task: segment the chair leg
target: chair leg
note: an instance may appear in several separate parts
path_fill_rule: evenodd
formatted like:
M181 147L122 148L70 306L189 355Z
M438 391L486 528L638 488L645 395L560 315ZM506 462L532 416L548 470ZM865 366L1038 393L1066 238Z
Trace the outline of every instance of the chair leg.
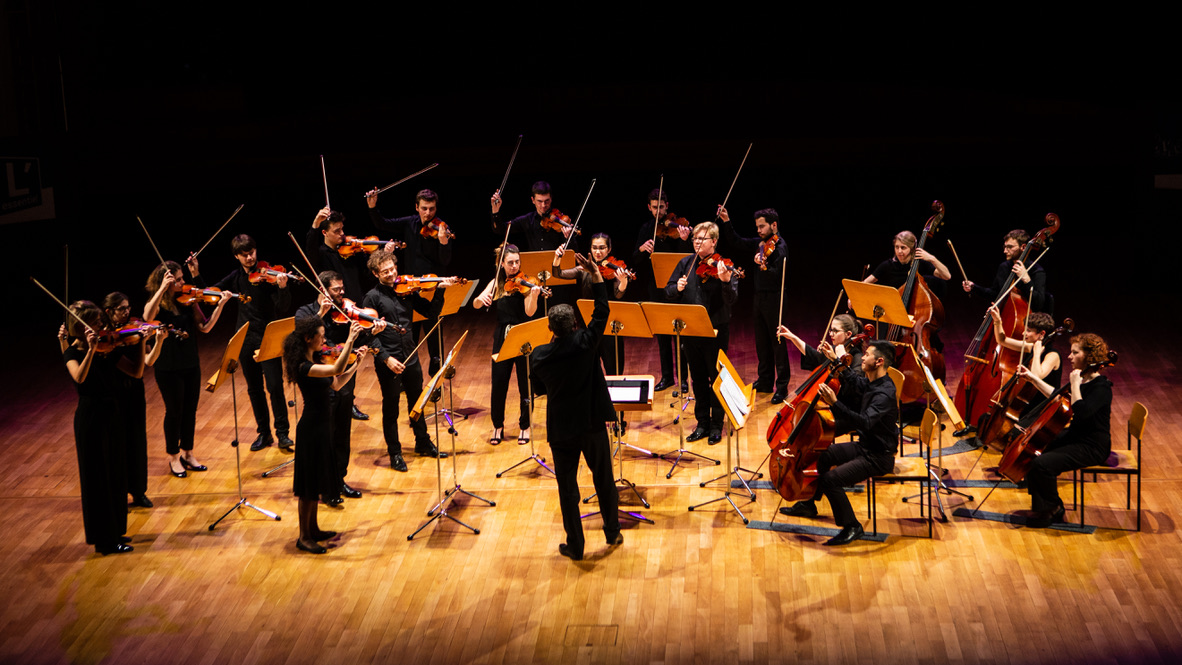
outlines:
M1139 467L1137 477L1137 485L1138 489L1137 494L1137 517L1136 521L1137 527L1137 532L1141 531L1142 510L1141 493L1141 470Z
M1081 527L1086 526L1085 512L1086 496L1086 487L1084 484L1084 474L1080 473L1079 498L1080 524Z

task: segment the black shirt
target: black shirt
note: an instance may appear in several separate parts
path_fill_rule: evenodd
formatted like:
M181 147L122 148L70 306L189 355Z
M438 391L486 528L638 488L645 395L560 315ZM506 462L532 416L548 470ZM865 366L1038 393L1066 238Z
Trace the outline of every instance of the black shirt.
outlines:
M781 276L788 251L784 239L777 234L777 241L773 253L765 259L766 270L762 269L751 259L753 266L748 272L752 279L756 292L779 292L781 288ZM722 228L722 238L725 242L727 257L736 262L742 257L743 265L747 265L748 259L758 252L762 240L759 236L748 238L739 236L730 222L724 222L718 225Z
M633 251L631 267L637 274L637 281L646 285L649 299L658 302L667 302L663 284L657 284L653 272L651 253L639 250L641 246L653 238L654 226L655 221L651 218L641 226ZM654 245L654 252L669 253L680 253L684 254L693 252L692 241L673 238L662 237L655 240Z
M397 360L409 366L418 362L417 355L410 355L416 346L412 331L412 309L426 316L430 310L431 302L416 294L404 297L398 296L393 289L379 283L365 295L361 306L377 310L381 318L385 319L388 323L402 326L406 332L399 332L390 326L373 338L378 349L377 358L383 365L391 355Z
M310 227L305 240L305 250L317 273L327 270L332 270L342 275L345 289L345 297L358 303L365 293L360 272L369 256L364 253L347 258L341 256L338 251L331 248L324 243L324 236L321 228ZM314 275L308 278L315 280Z
M183 339L171 334L158 339L157 343L163 346L153 366L158 370L179 370L200 367L200 358L196 340L198 331L194 310L198 305L194 303L190 305L176 304L178 313L174 314L161 305L157 311L157 320L187 333L187 338ZM172 295L166 294L166 298Z
M240 266L216 283L214 287L223 290L250 296L251 302L237 302L238 311L236 329L245 324L249 324L247 337L261 340L267 325L279 318L290 307L291 297L289 290L264 281L254 284L250 282L248 272Z
M732 305L737 297L739 279L733 276L729 283L715 277L708 278L704 281L695 274L689 274L684 291L677 291L677 283L681 277L690 273L691 264L696 268L695 254L682 259L675 268L665 288L667 298L669 303L694 304L701 304L707 309L713 327L721 332L729 323Z
M551 251L566 244L567 238L562 232L543 228L541 224L542 217L534 211L510 220L510 237L524 238L525 251ZM502 216L500 212L491 214L494 229L501 230L501 222ZM571 239L568 250L578 251L579 241L577 236Z
M855 430L859 433L858 444L870 453L880 454L884 453L895 454L898 446L898 414L894 382L886 374L870 383L863 373L849 369L842 373L843 387L846 381L858 387L864 386L860 411L855 411L839 400L832 407L838 431L848 431Z
M400 272L416 276L427 274L441 274L450 263L452 258L452 245L454 237L445 246L436 239L423 237L420 232L424 226L418 214L395 218L384 218L377 207L369 209L370 219L376 228L391 232L397 239L405 241L407 245L402 251L405 267Z
M996 272L992 285L988 289L975 283L971 286L971 294L980 296L992 302L1006 289L1006 282L1012 275L1019 283L1013 288L1030 304L1032 312L1045 312L1047 303L1046 298L1046 282L1047 276L1041 265L1036 265L1028 270L1031 279L1030 283L1023 283L1012 273L1013 261L1006 261L1001 263Z
M879 264L874 270L872 274L879 284L897 288L901 287L906 283L910 269L910 264L903 265L894 257ZM919 260L918 274L927 278L935 275L935 267L930 262Z

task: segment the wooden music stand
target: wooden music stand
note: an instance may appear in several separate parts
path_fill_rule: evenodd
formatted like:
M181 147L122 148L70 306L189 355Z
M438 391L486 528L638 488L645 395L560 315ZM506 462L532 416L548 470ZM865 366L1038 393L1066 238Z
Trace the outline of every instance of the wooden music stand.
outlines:
M713 328L707 311L704 306L696 304L683 304L647 302L640 303L653 334L670 334L676 336L676 368L678 385L684 381L684 377L680 376L681 358L681 339L683 335L694 337L717 337L717 331ZM685 449L684 433L680 413L677 418L679 438L679 449L655 456L665 459L677 453L672 465L665 478L669 479L684 455L692 455L719 465L721 461ZM687 403L684 391L681 396L683 412Z
M616 392L612 394L613 406L618 413L626 411L643 411L652 409L652 397L654 393L655 377L651 375L613 375L604 377L608 384L609 392L616 387ZM628 445L622 441L622 430L618 426L614 431L615 455L619 461L619 476L614 482L632 491L645 508L651 508L650 504L640 494L633 483L623 476L623 463L621 446ZM619 517L655 524L653 520L639 513L628 511L618 508ZM579 516L582 519L600 514L600 510ZM588 504L598 494L593 494L582 500Z
M619 375L622 369L618 366L620 361L619 340L620 336L652 339L653 334L649 328L644 312L639 303L624 301L611 301L606 333L612 336L615 349L616 367L606 367L604 371ZM585 323L589 324L594 307L594 301L589 299L579 299L576 304ZM638 451L649 457L654 457L653 452L620 440L620 444ZM619 409L617 420L617 430L622 430L622 411L627 409ZM651 411L651 399L649 409Z
M472 280L464 285L456 285L442 289L444 301L437 319L441 320L445 317L454 314L467 305L470 300L475 293L480 280ZM455 405L450 393L451 384L449 381L449 408L437 410L428 417L432 419L442 416L449 420L449 433L455 433L451 418L457 415L451 407ZM435 327L440 349L444 348L443 329L442 323ZM460 417L466 420L469 415L461 413ZM418 321L426 319L415 313ZM459 345L453 348L453 353L458 351Z
M521 261L521 272L531 279L536 279L539 272L552 272L555 251L543 251L521 252L519 256ZM562 269L572 269L576 267L574 256L575 252L567 250L561 258L560 265ZM545 286L576 284L576 279L561 279L556 276L552 276L546 280Z
M739 472L751 470L741 468L739 457L739 439L736 432L744 428L753 406L755 393L754 384L744 384L741 376L735 369L724 352L720 348L717 360L719 372L712 387L727 416L730 426L727 435L727 467L733 470L700 484L703 489L708 484L725 478L727 482L723 495L703 503L689 507L689 511L726 499L746 525L750 522L734 502L732 498L730 476L735 476L746 490L751 503L756 500L756 495ZM731 449L732 433L735 445L736 461L735 467L731 467Z
M534 403L528 358L534 348L550 342L553 336L548 327L548 316L513 326L508 332L501 346L500 352L492 355L493 362L502 362L522 356L526 357L527 388L530 393L527 397L529 407L531 428L536 425L534 417ZM545 464L545 459L537 454L535 448L536 434L530 437L530 455L517 463L496 474L497 479L515 468L532 460L553 474L554 470Z
M841 284L849 298L856 316L862 319L876 321L876 337L881 338L877 327L883 322L911 329L915 324L914 317L909 314L897 289L887 286L848 279L844 279Z
M669 279L677 265L681 260L691 255L691 253L655 252L651 254L652 272L654 277L654 281L657 287L663 290L668 283Z

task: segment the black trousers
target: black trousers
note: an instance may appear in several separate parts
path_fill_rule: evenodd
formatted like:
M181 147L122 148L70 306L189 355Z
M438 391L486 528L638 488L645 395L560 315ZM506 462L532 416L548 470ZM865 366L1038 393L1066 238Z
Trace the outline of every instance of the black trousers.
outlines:
M775 334L779 321L779 294L774 292L756 292L755 297L755 320L754 324L755 344L758 362L757 383L763 386L773 386L777 393L787 394L790 372L789 358L786 344L777 342Z
M134 496L146 495L147 481L147 444L146 421L146 403L143 380L120 377L120 408L122 415L126 455L126 474L127 492Z
M172 370L155 369L154 375L165 406L163 428L167 454L172 455L178 454L181 450L192 450L194 445L196 417L201 388L200 367L188 368L190 369Z
M244 344L239 357L239 363L247 385L247 390L256 424L256 433L266 436L270 435L271 414L268 410L268 392L271 411L274 411L275 431L277 436L287 436L290 430L283 384L283 372L281 358L274 358L261 363L255 362L253 355L261 343L261 338L255 339L248 338Z
M604 537L610 542L619 534L618 496L616 491L612 467L612 457L606 427L574 438L550 442L559 492L560 505L567 546L578 556L584 552L585 542L580 514L580 496L577 478L580 454L584 457L591 471L603 522Z
M436 289L430 293L434 294L428 316L424 320L411 324L416 341L421 342L422 336L429 333L436 324L444 303L444 290ZM435 330L427 340L426 345L430 359L429 368L442 361L439 330Z
M844 488L864 481L871 477L888 473L893 469L894 455L889 453L883 454L871 453L856 443L849 442L832 445L821 454L817 463L817 469L820 477L815 500L824 495L828 500L832 509L836 525L844 528L858 522Z
M520 398L519 407L519 428L523 430L530 427L529 398L529 391L527 371L527 359L523 355L511 360L492 363L491 380L491 396L490 413L494 430L504 427L504 417L510 377L516 367L517 386Z
M1028 491L1032 498L1032 511L1051 512L1058 508L1062 502L1058 494L1057 481L1058 475L1065 472L1103 463L1109 455L1109 451L1084 444L1071 444L1056 446L1054 441L1045 452L1034 459L1027 474Z
M127 529L127 490L123 428L120 422L122 415L115 400L101 400L85 397L80 399L74 418L74 427L84 530L87 543L103 547L114 546Z
M688 362L694 397L694 414L698 426L710 431L721 431L725 414L713 390L713 383L717 375L717 360L719 349L725 350L729 344L729 327L724 325L718 331L718 336L714 338L697 337L683 338L684 354Z
M331 445L333 461L329 487L338 486L345 480L351 455L351 443L352 409L355 397L355 390L356 376L354 375L345 386L339 390L330 392L331 426Z
M382 409L384 438L390 455L401 454L401 446L399 441L398 422L400 411L399 401L401 393L405 392L407 400L408 413L420 396L423 386L423 381L421 367L417 360L411 358L411 364L407 365L401 374L396 374L383 363L375 360L375 367L383 399ZM410 422L417 447L431 444L424 417Z

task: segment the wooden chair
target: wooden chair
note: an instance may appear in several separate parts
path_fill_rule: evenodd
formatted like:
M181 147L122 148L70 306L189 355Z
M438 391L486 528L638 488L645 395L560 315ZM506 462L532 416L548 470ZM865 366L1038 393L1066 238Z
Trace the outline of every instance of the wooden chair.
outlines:
M918 482L921 487L920 515L927 518L928 526L928 538L932 538L934 533L932 509L932 497L934 481L930 471L931 447L938 424L938 416L930 409L925 409L917 442L920 447L921 457L896 457L894 467L891 473L870 478L868 482L868 504L873 534L877 534L877 485L881 483ZM899 375L895 385L901 385L903 375L893 368L888 368ZM925 501L927 505L926 514L924 507Z
M1136 532L1141 530L1141 510L1142 440L1148 414L1146 407L1137 401L1131 411L1127 426L1127 449L1113 451L1117 458L1116 466L1099 465L1086 467L1073 473L1073 491L1079 498L1080 524L1085 526L1085 491L1084 474L1093 473L1093 483L1097 474L1122 475L1126 477L1126 511L1132 508L1132 477L1136 477L1137 493ZM1136 450L1133 449L1133 439L1136 439Z

